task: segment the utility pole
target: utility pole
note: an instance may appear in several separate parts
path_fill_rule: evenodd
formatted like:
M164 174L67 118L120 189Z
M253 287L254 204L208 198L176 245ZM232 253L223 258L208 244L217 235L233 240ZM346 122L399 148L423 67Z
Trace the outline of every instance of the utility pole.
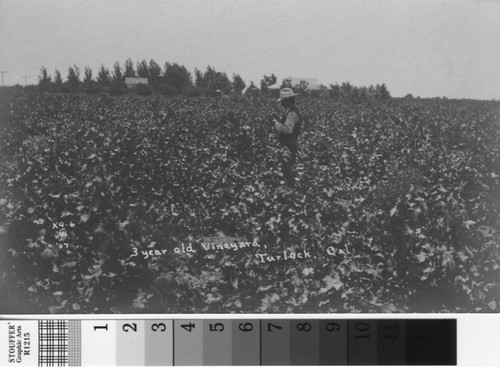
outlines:
M27 82L27 78L29 78L29 76L25 76L27 75L21 77L24 78L25 82L24 83L24 87L26 87Z
M2 88L4 85L4 74L9 72L7 71L0 71L0 72L2 75Z

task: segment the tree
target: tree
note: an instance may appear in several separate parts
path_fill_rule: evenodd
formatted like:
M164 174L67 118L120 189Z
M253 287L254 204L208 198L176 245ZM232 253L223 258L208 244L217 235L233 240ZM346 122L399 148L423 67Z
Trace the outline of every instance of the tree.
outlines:
M272 74L269 76L264 75L260 82L261 90L261 92L266 93L268 93L270 89L270 87L275 85L277 81L276 75Z
M40 74L38 78L39 81L38 86L40 90L45 91L49 91L51 87L51 78L48 74L46 67L42 66L40 70Z
M351 92L350 99L353 103L360 103L360 101L359 88L355 87L353 87Z
M328 89L325 85L321 84L317 89L310 90L311 97L324 99L328 98L329 92L328 94Z
M113 65L112 81L122 81L123 79L123 75L122 70L118 61Z
M309 93L309 83L303 80L302 79L299 83L294 86L296 92L302 95L308 95Z
M149 68L148 68L151 84L153 88L157 89L161 83L161 73L162 71L160 65L156 63L152 58L149 63Z
M334 84L330 84L329 89L329 97L337 101L340 99L340 87L337 82Z
M241 94L244 89L245 89L246 85L241 76L237 74L233 74L233 80L232 85L233 89L237 94Z
M218 72L212 67L208 65L206 72L202 75L200 71L195 70L196 82L196 86L206 89L209 94L215 95L218 91L224 94L229 94L232 88L232 84L226 74L227 73Z
M367 91L367 97L369 100L373 100L376 99L376 91L374 86L372 85L370 85Z
M38 77L39 81L39 83L42 82L46 82L46 81L50 82L51 81L51 77L48 75L47 68L44 66L42 66L40 70L40 76Z
M353 88L352 85L348 82L343 82L340 87L340 99L343 100L349 100L351 97L351 93Z
M134 69L134 65L131 59L130 58L124 61L124 76L127 77L136 77L136 73Z
M111 82L111 76L109 70L102 65L101 65L99 70L97 78L97 82L103 86L109 86Z
M363 87L359 88L359 98L361 102L366 102L368 98L368 89L366 87Z
M68 74L67 79L68 83L74 86L78 85L80 82L80 69L75 65L74 64L72 68L71 65L68 69Z
M137 76L141 78L149 78L149 69L147 61L144 59L142 60L137 62Z
M251 81L249 86L248 87L245 92L245 95L252 97L257 97L260 93L259 89L257 87L254 83L255 82Z
M377 84L375 88L378 99L383 100L385 100L391 98L390 94L384 82L383 84L379 85Z
M86 66L84 70L84 83L87 84L91 82L92 80L92 69L90 67Z
M203 80L203 74L199 69L195 68L195 86L201 88L204 81Z
M61 86L63 83L62 77L60 71L56 69L55 71L54 78L54 84L57 86Z
M178 93L184 93L188 88L192 86L192 77L190 72L182 65L175 63L171 63L166 62L164 66L165 71L164 74L164 79L167 84L175 88Z

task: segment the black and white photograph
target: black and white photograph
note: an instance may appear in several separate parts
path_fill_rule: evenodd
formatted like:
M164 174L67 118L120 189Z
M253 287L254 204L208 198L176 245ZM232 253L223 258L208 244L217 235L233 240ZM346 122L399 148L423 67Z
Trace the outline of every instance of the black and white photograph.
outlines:
M482 313L500 313L500 0L332 0L213 0L114 0L56 1L1 0L0 9L0 314L117 314Z

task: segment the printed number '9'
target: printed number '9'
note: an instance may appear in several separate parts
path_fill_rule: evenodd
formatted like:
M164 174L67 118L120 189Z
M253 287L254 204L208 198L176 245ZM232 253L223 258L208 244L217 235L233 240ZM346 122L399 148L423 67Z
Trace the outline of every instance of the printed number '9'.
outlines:
M329 323L327 324L326 325L326 330L330 332L335 331L339 331L341 328L340 324L336 323Z

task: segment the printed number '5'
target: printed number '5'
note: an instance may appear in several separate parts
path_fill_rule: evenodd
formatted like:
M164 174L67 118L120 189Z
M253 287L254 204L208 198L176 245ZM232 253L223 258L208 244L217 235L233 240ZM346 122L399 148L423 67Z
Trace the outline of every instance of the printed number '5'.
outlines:
M210 328L210 331L218 331L222 332L224 329L224 325L221 323L217 323L215 324L209 324Z

